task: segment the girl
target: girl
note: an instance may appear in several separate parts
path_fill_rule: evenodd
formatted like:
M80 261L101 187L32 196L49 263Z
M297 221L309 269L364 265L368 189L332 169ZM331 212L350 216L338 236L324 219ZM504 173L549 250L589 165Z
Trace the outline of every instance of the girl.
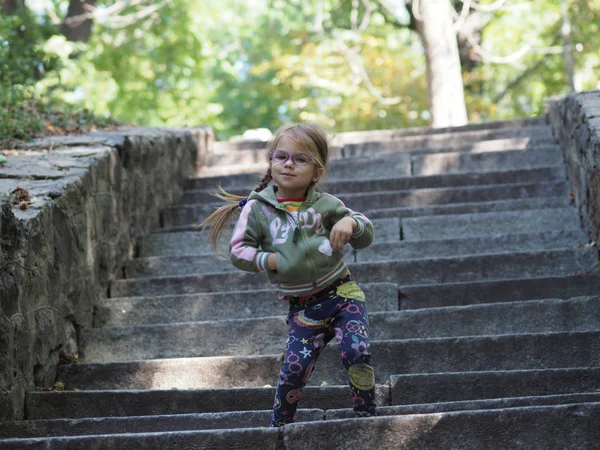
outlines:
M343 248L348 242L355 248L364 248L372 243L374 227L366 217L347 208L338 198L316 190L316 184L324 174L328 158L327 136L322 129L312 124L298 124L281 127L267 147L269 167L257 188L246 198L231 195L222 189L218 197L232 203L217 209L203 224L203 228L211 224L211 242L215 250L224 227L237 209L242 209L231 239L230 257L234 267L251 272L266 271L271 282L278 285L280 299L289 303L287 345L276 391L271 426L279 426L292 422L304 387L313 371L317 358L327 343L335 336L338 342L341 360L347 370L356 416L371 416L376 414L374 372L370 362L367 313L364 294L352 277L343 260Z

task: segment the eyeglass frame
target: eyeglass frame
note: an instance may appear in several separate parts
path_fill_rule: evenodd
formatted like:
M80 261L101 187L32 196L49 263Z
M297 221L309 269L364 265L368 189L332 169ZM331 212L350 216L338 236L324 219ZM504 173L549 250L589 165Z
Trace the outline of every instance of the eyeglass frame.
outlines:
M293 164L299 167L304 167L308 166L312 162L317 163L315 159L307 153L301 152L292 154L282 149L274 149L269 154L269 160L276 164L284 165L291 159ZM283 161L273 161L273 157L276 152L282 152L286 154L287 158ZM298 155L303 155L307 157L308 161L306 164L298 164L294 158Z

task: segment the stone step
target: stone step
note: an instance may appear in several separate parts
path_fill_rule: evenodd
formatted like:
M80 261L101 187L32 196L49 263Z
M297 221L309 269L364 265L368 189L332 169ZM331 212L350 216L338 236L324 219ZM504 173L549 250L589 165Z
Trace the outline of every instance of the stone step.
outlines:
M262 164L266 164L268 160L268 155L266 150L266 146L262 143L264 145L258 145L254 148L245 148L239 149L231 148L227 148L223 146L218 146L205 155L205 165L210 168L217 167L228 167L234 165L243 165L256 166ZM329 145L329 156L330 160L337 160L343 158L343 151L342 146L336 145Z
M433 205L477 202L538 197L551 197L569 194L569 185L564 181L551 182L523 183L503 185L493 185L469 187L436 188L400 191L391 191L369 192L349 194L339 194L339 198L349 207L355 210L362 211L373 209L373 205L381 209L393 207L413 207Z
M446 164L450 168L447 173L481 173L498 171L532 169L563 165L563 154L559 146L555 145L542 146L533 149L515 148L500 150L484 145L465 148L451 148L441 152L437 151L433 153L427 149L419 149L407 152L388 153L383 155L374 155L344 158L333 161L323 180L325 185L333 184L337 181L348 180L365 179L374 179L400 176L445 175L443 169ZM358 174L356 170L357 166L361 168Z
M471 237L439 239L435 235L431 240L411 241L402 241L398 243L375 243L365 249L354 251L356 262L367 262L389 260L415 259L472 255L558 249L577 247L587 240L582 230L576 231L563 231L511 234L484 235Z
M209 233L201 231L184 231L186 232L156 233L143 237L138 241L137 250L137 256L141 257L156 256L210 255L213 255ZM372 221L374 229L374 240L381 241L400 241L400 220L397 218L386 218ZM224 252L224 256L228 258L228 252L230 237L234 228L230 228L223 234L221 251ZM234 225L235 221L231 223Z
M144 449L183 448L241 448L284 449L319 448L336 449L353 448L402 449L444 448L453 449L472 448L483 449L516 448L589 448L590 443L600 441L600 428L594 426L600 418L600 402L550 406L531 406L490 410L449 412L440 414L430 414L376 417L358 420L354 419L326 420L291 424L280 430L268 428L253 428L221 430L184 431L86 436L38 439L10 440L0 444L2 449L41 448L52 450L67 449L111 448ZM510 433L497 432L510 429Z
M193 357L133 361L85 363L59 366L58 379L65 383L67 390L180 389L218 389L275 385L281 364L282 345L274 355ZM378 357L379 349L395 345L397 351L407 351L414 347L424 354L428 345L433 349L441 350L440 337L419 340L373 341L373 359L377 381L383 384L394 375L403 372L420 374L445 372L434 364L436 360L430 365L424 363L412 369L415 362L409 362L399 366ZM462 344L453 348L458 352L450 363L446 361L444 366L461 367L458 371L499 370L489 361L485 361L486 367L477 369L476 355L466 355L467 351L474 350L481 355L483 347L495 345L496 353L511 352L511 341L521 342L525 335L503 335L504 351L497 343L496 336L460 337ZM309 384L318 386L325 382L331 384L341 384L346 381L345 374L341 369L335 343L330 343L322 357L314 376L310 379ZM583 353L580 363L571 365L577 367L588 365L589 358ZM539 333L535 336L541 337L550 342L548 333ZM444 338L447 348L451 338ZM510 356L502 354L500 359L505 360ZM507 364L504 370L512 370L511 365ZM533 370L537 367L533 365L524 368ZM525 353L522 358L528 358Z
M211 413L256 410L268 410L272 408L275 391L274 387L255 388L140 390L120 390L44 392L27 392L26 397L27 420L42 420L66 418L114 417ZM308 386L303 390L302 407L323 409L344 408L352 408L352 396L348 385L318 387ZM389 386L376 385L376 400L378 404L389 404Z
M600 441L600 427L595 426L600 419L600 403L586 403L582 404L512 408L476 411L463 411L432 414L378 417L359 421L352 419L293 424L284 428L283 443L285 449L316 448L338 449L351 448L391 450L400 448L404 450L439 449L511 449L590 448Z
M215 430L237 428L255 428L267 426L270 422L272 410L258 410L256 411L238 411L215 413L181 414L117 417L103 417L93 418L36 420L0 423L0 439L19 439L35 437L51 437L97 435L143 433L177 431ZM321 409L298 408L295 419L299 422L323 420L325 411ZM347 411L344 409L335 411Z
M560 147L554 147L547 149L530 149L523 151L501 151L482 153L465 153L453 152L415 156L411 157L412 168L411 173L419 176L440 174L495 171L501 166L504 170L524 168L534 168L558 165L563 163L563 155Z
M396 191L385 191L348 194L339 194L338 196L349 208L359 211L390 208L420 207L461 203L482 202L540 197L568 196L568 184L564 181L549 182L523 183L466 187L436 188ZM220 203L213 204L191 204L168 208L162 215L161 223L164 227L168 227L202 222Z
M335 165L340 161L356 158L368 158L381 157L388 155L396 156L401 153L412 155L420 155L435 154L447 152L460 152L464 153L479 152L525 150L535 150L548 149L557 145L554 138L538 137L508 138L466 143L462 144L456 143L448 145L433 142L424 146L419 146L419 142L411 143L412 147L405 147L394 140L380 141L346 145L342 150L341 158L335 159ZM247 157L246 151L230 156L229 160L239 161L243 159L247 162L212 166L205 165L198 168L195 175L198 178L213 178L235 176L248 177L249 183L254 183L264 175L268 167L265 157L265 150L253 150L258 156ZM217 159L223 155L218 155L212 158ZM265 161L263 162L250 162L248 161Z
M386 138L383 133L379 133L379 139L370 140L357 143L349 143L345 145L331 145L329 149L329 159L338 159L356 155L357 150L363 154L371 149L370 156L383 146L393 143L400 152L404 152L408 149L412 151L443 151L449 148L463 147L474 142L478 144L489 141L502 140L509 140L514 142L508 148L527 146L533 143L555 144L551 126L540 126L506 129L492 129L422 135L400 136L396 133ZM237 165L257 165L267 161L266 146L262 144L249 148L238 149L230 147L218 146L206 155L206 165L210 167Z
M125 274L124 279L141 278L170 275L188 275L202 273L232 271L238 270L232 264L230 260L227 256L225 246L220 250L224 253L224 257L217 257L212 255L210 248L209 249L204 242L202 247L198 248L198 255L171 256L159 256L143 257L130 260L126 263ZM188 250L183 250L189 252L197 250L193 247Z
M497 279L542 277L549 276L564 276L577 272L589 271L597 262L597 251L593 248L576 248L506 254L471 255L446 258L429 258L409 260L356 263L349 263L350 270L360 283L369 283L388 282L406 285L477 281ZM232 285L239 290L268 289L272 286L264 274L239 271L186 276L172 276L112 281L110 289L110 297L152 296L189 294L203 292L219 292Z
M446 141L438 135L432 139L416 136L401 141L395 140L366 141L366 142L344 145L343 152L343 158L370 157L404 152L413 155L433 154L451 152L479 152L513 150L532 150L550 147L556 145L555 139L546 135L540 135L517 137L500 137L488 140L463 140L459 138L451 141Z
M278 430L274 428L242 428L242 429L199 431L160 431L156 432L100 435L35 438L0 441L0 449L20 450L21 449L70 450L83 449L139 449L150 450L170 448L228 448L232 449L257 448L268 450L282 449L279 437Z
M279 300L275 290L254 290L152 297L117 298L101 300L96 306L94 326L120 326L146 323L177 322L179 315L193 320L215 320L286 313L285 303ZM402 296L400 304L402 310L456 306L514 301L525 301L553 297L566 299L582 296L591 296L600 292L600 273L592 275L499 280L476 282L406 286L401 286ZM393 310L398 308L397 285L388 283L360 284L367 297L370 311L385 310Z
M270 422L271 410L256 410L254 411L236 411L216 413L183 414L69 419L55 419L6 422L0 423L0 439L19 439L35 437L49 437L131 433L145 433L155 431L204 430L263 427ZM455 411L511 408L515 407L600 402L600 392L593 392L556 395L545 395L490 399L411 404L379 407L378 416L384 416L414 414L426 414ZM350 408L328 410L299 408L295 416L296 422L353 418L354 414ZM582 373L585 378L593 369L565 369L561 371L570 374ZM488 381L495 381L500 377L494 376L494 372L480 372ZM582 384L579 379L571 380L562 375L559 381L576 384ZM551 372L555 375L558 371L520 371L525 375L541 373ZM518 372L504 372L511 375ZM557 390L551 384L550 390Z
M373 341L371 348L377 381L384 384L394 374L531 369L597 366L598 332L577 332L573 333L552 333L398 340L392 341ZM67 389L180 389L256 387L277 383L283 345L277 355L179 358L153 360L79 364L60 367L59 379L66 383ZM342 384L346 382L346 376L340 364L336 346L330 344L326 349L309 384L318 386L324 382L331 384ZM576 353L569 353L568 345L574 345L584 343L593 347L577 349ZM428 351L456 352L436 354L429 364ZM423 361L415 360L409 351L416 351ZM550 345L560 345L554 357ZM527 343L528 338L545 348L535 348L534 344ZM512 352L516 352L514 360L510 360ZM562 355L568 355L568 359L561 360ZM565 338L566 342L559 342L558 338ZM493 354L486 357L488 351Z
M258 182L266 172L268 165L265 161L260 163L252 164L233 164L225 166L211 166L203 165L196 168L194 175L195 178L214 178L214 179L243 176L248 176L251 183L258 184Z
M271 410L257 410L255 411L238 411L215 413L183 414L119 417L102 417L96 418L36 420L0 423L0 439L19 439L35 437L50 437L96 435L131 433L147 433L155 431L210 430L238 428L259 428L270 422ZM597 403L600 399L600 393L582 393L473 400L389 406L379 406L378 416L385 416L415 414L427 414L456 411L501 409L520 407L560 405L579 403ZM295 418L296 422L311 422L321 420L332 420L354 418L352 409L333 409L329 410L298 408Z
M367 177L371 173L377 173L378 176L407 176L411 174L411 158L409 153L403 153L393 154L392 157L387 158L387 166L385 160L372 158L362 158L362 161L355 161L354 158L341 158L341 154L330 154L330 166L327 172L327 177L335 179L351 179L356 178L356 164L362 164L364 171L361 169L361 177ZM229 153L225 155L210 155L208 159L210 167L233 164L239 164L258 165L257 163L264 161L265 163L264 167L258 166L258 168L263 169L258 171L261 177L266 173L266 154L265 150L261 150L252 152L242 151Z
M405 405L387 406L378 407L378 416L406 415L411 414L428 414L449 412L456 411L467 411L488 410L512 408L536 406L567 405L571 404L596 403L600 402L600 393L597 392L593 393L580 393L538 396L516 397L446 402ZM328 410L324 411L326 420L346 419L355 417L351 409L341 409L339 410Z
M593 367L600 367L600 331L587 331L583 332L572 332L436 338L378 341L373 341L370 348L376 381L385 384L392 375L456 372L511 370L528 370ZM84 363L60 366L58 379L64 382L68 390L85 389L113 390L134 389L204 389L253 388L277 383L283 349L282 345L277 353L270 355L206 357L195 357L98 363ZM325 382L331 385L344 385L347 381L347 376L340 363L338 347L331 342L325 349L308 384L317 387ZM236 409L248 409L241 405Z
M571 332L457 337L379 341L371 343L372 363L375 370L375 377L378 382L384 382L393 375L402 374L511 370L525 370L600 366L600 331L588 331L584 332ZM340 384L345 381L346 375L339 362L338 349L328 345L323 354L321 364L317 365L310 382L317 383L321 380L326 380L330 383Z
M528 278L550 276L564 276L579 272L586 272L593 268L598 262L598 253L596 248L575 248L526 252L516 252L509 254L470 255L444 258L426 258L415 260L394 261L350 264L353 275L362 282L392 282L401 285L428 284L514 278Z
M567 299L582 296L590 296L597 295L600 291L600 271L593 274L585 275L555 276L507 279L503 280L488 280L467 282L404 286L400 286L400 309L404 310L491 303L511 301L523 301L553 298Z
M433 236L433 240L376 242L365 249L355 250L347 245L345 249L347 262L363 262L444 257L463 255L488 254L525 251L545 250L576 247L586 242L586 237L582 230L574 231L549 231L533 233L484 235L484 230L476 230L480 236L461 238L438 239L438 236ZM135 258L126 263L126 278L140 278L171 275L188 275L219 271L237 271L228 258L221 259L209 254L205 250L203 255L196 255ZM464 229L465 235L469 229Z
M427 216L480 213L496 211L514 211L532 209L559 208L570 206L574 204L567 196L562 195L553 197L542 197L511 200L500 200L485 202L479 202L461 203L445 205L437 205L421 207L407 207L376 209L370 209L365 212L371 220L376 220L382 218L403 218ZM199 231L199 223L190 223L185 225L166 226L153 231L153 234L166 233L172 233L186 231Z
M94 317L94 327L113 326L124 326L137 324L166 323L181 322L183 317L187 321L236 319L234 318L269 316L287 313L287 303L279 299L275 290L255 290L253 291L235 291L219 293L204 293L174 296L150 297L118 298L100 300L95 306ZM396 285L391 283L364 283L361 287L369 301L369 311L398 310L398 289Z
M322 182L323 191L336 195L343 193L378 191L387 191L449 187L542 182L565 180L565 171L562 164L553 166L533 169L524 169L489 172L481 172L420 176L397 176L386 177L373 173L369 178L355 179L350 181L329 179ZM182 199L182 204L210 203L215 201L214 193L217 189L218 183L228 179L216 181L211 186L201 189L188 189ZM246 196L258 183L253 183L229 188L224 182L223 185L230 193L241 196Z
M583 367L597 364L600 332L573 332L569 333L557 333L470 337L435 339L415 339L396 341L374 341L372 351L378 379L384 379L396 373L425 373L430 372L529 369L561 367ZM211 381L221 388L233 385L274 383L278 373L279 357L200 358L177 360L140 361L132 363L110 364L82 364L62 367L60 378L66 382L68 390L85 386L89 388L112 379L120 389L127 388L127 382L140 386L148 382L153 389L179 387L183 389L204 387ZM337 350L329 346L322 358L323 362L311 381L344 382L344 374L340 372ZM412 355L408 359L401 355Z
M524 397L543 396L561 394L595 394L600 396L598 381L600 377L600 367L584 367L559 369L469 372L409 374L405 375L395 375L391 376L392 396L392 405L407 405L455 402L459 401Z
M582 331L594 331L600 329L600 295L574 298L567 300L553 299L498 303L399 311L375 312L369 314L371 337L376 340L415 339L443 337L512 334Z
M421 188L495 184L503 184L530 181L545 181L551 179L564 179L566 171L563 165L529 169L520 168L513 170L496 169L492 171L481 173L456 173L421 176L401 176L385 177L374 174L369 179L357 179L355 175L351 180L333 179L329 173L322 183L325 191L334 194L345 192L373 190L400 190ZM245 173L226 177L205 177L188 179L185 186L185 191L191 195L183 203L200 203L206 201L206 197L201 197L194 201L193 193L207 193L214 192L219 184L234 194L245 195L258 185L262 174ZM209 197L212 202L215 197Z
M262 140L254 139L244 139L237 141L215 141L210 151L214 153L221 153L221 154L237 150L250 150L265 149L266 141Z
M163 358L271 354L279 353L285 347L286 335L285 315L266 317L247 316L240 319L143 325L86 329L81 332L80 345L85 360L91 362L106 362ZM523 302L513 302L457 307L435 308L420 310L374 312L369 315L370 329L370 340L428 339L442 337L578 331L592 331L600 329L600 296L568 300L543 300Z
M491 130L525 128L531 130L543 129L543 127L549 127L545 115L530 119L521 119L502 121L491 121L455 127L442 127L438 128L428 127L417 127L387 130L373 130L350 132L343 132L335 134L332 139L333 146L341 146L345 144L358 142L397 139L403 137L429 135L436 134L461 133L475 131L490 132ZM266 141L252 140L243 140L239 141L215 141L212 151L216 153L225 153L237 150L252 150L265 149L266 145Z
M437 128L429 127L416 127L387 130L373 130L346 132L339 133L334 136L334 142L342 144L369 141L396 139L401 137L440 134L457 133L468 131L488 130L540 127L547 126L548 122L545 116L540 116L535 118L500 121L489 121L478 123L471 123L466 125L455 127L441 127Z
M402 220L402 239L408 241L422 241L434 239L441 239L462 238L478 236L486 236L498 234L521 234L548 231L581 231L582 239L580 243L585 242L585 235L582 230L578 212L576 208L547 208L534 210L518 211L509 211L459 215L429 216L414 218L407 218Z
M479 202L460 203L443 205L436 205L421 207L401 207L378 209L370 209L363 212L372 220L397 217L402 218L432 216L484 213L488 212L515 211L534 209L559 208L573 205L566 195L560 195L558 196L540 197ZM172 231L180 231L174 228Z

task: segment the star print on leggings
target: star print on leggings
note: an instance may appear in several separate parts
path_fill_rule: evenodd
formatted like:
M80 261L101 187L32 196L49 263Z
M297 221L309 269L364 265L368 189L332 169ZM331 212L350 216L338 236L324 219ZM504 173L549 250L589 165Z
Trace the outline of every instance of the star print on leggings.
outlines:
M301 354L306 358L310 356L311 356L312 352L313 351L309 350L305 347L304 346L303 351L298 352Z

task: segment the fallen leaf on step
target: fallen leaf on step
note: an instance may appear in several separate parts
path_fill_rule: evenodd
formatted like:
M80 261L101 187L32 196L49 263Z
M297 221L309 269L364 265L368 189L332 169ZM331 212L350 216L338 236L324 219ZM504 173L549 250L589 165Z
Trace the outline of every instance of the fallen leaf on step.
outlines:
M30 195L27 190L21 187L17 187L11 192L12 196L11 200L12 204L19 204L24 201L29 203L30 199Z

